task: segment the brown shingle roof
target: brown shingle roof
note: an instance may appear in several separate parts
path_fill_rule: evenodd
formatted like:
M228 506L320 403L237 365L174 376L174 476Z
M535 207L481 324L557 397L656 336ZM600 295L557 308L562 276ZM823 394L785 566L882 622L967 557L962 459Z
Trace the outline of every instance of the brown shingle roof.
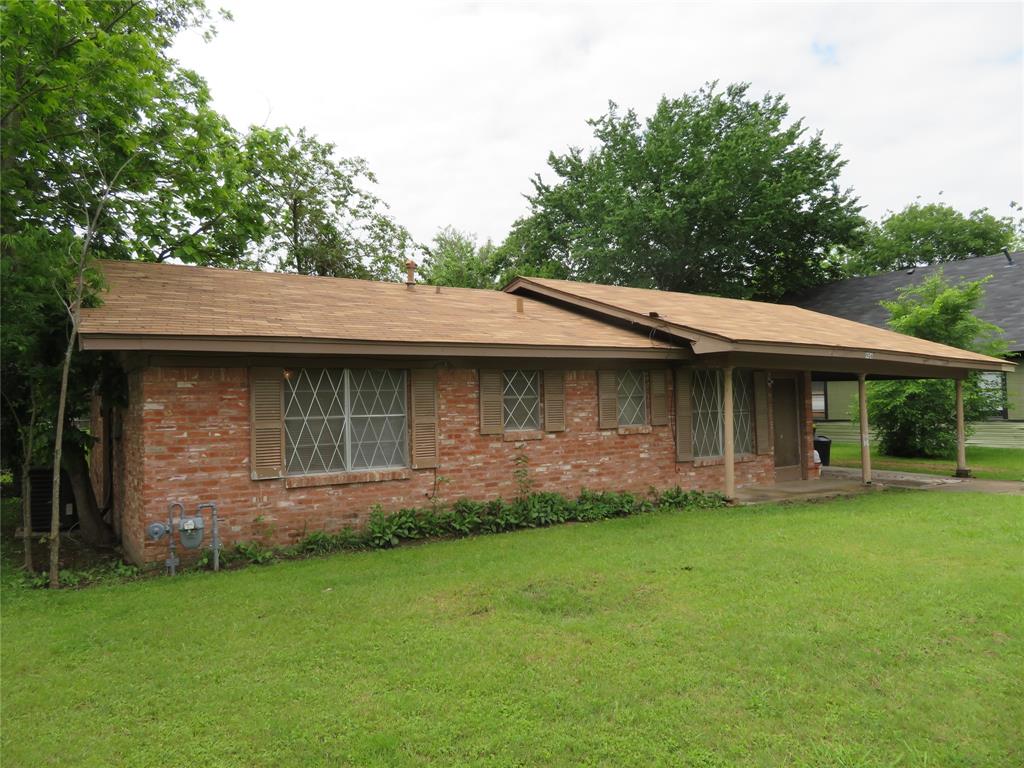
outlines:
M842 350L888 352L968 362L1004 363L993 358L887 330L793 306L655 290L530 277L517 279L506 290L530 293L531 285L542 290L534 292L570 301L582 299L592 309L608 308L623 311L651 323L655 322L649 313L657 312L657 319L673 326L684 336L688 331L734 343L804 346Z
M101 306L84 310L80 330L86 345L95 336L258 338L375 342L396 342L567 347L581 349L672 350L672 344L650 340L646 332L633 332L540 301L491 290L443 288L421 285L409 290L404 284L259 272L251 272L151 263L106 261L100 264L108 287ZM522 313L516 312L519 300L525 305Z

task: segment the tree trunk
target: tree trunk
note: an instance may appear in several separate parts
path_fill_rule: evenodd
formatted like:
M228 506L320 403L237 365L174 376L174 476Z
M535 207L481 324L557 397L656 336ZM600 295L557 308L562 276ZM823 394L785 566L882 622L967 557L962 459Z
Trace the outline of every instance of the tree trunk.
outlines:
M49 588L54 589L59 587L60 510L60 489L64 423L70 366L77 332L77 307L72 313L72 327L63 362L61 384L56 421L56 429L53 462L51 520L49 547Z
M79 527L83 540L91 546L110 546L115 542L113 531L104 519L96 499L84 451L81 445L71 442L65 448L62 460L63 469L67 472L73 491L79 522Z
M24 554L24 567L27 572L31 573L33 569L32 542L31 497L31 459L26 459L22 461L21 474L22 535ZM31 446L24 451L27 456L31 456Z

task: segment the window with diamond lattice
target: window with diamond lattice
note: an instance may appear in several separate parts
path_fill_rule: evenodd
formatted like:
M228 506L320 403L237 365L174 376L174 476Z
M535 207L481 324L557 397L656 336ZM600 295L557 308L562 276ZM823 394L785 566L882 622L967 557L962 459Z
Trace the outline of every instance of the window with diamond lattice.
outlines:
M693 419L693 449L695 457L706 458L721 457L724 451L723 427L724 423L723 395L724 389L722 371L718 369L695 369L693 379L692 403ZM734 450L736 454L753 453L754 420L753 409L753 379L751 370L737 369L733 373L733 398Z
M406 395L405 372L399 370L304 369L291 370L286 377L285 404L285 433L287 473L292 475L370 469L406 467Z
M617 381L618 425L623 426L633 426L646 424L646 397L645 376L643 371L628 369L617 372Z
M750 454L754 452L753 438L754 434L753 403L753 378L752 371L744 369L735 369L733 373L734 451L738 454Z
M540 430L540 376L538 371L511 370L503 372L503 398L504 430L509 431Z

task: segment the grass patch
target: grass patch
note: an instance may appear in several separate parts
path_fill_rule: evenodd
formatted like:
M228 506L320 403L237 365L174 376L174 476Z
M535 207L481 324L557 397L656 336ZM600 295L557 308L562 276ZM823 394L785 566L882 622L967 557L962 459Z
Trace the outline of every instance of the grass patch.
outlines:
M976 477L986 479L1024 481L1024 449L1000 448L967 445L966 449L968 466ZM934 459L882 456L875 445L871 447L872 469L915 472L953 476L956 466L955 459ZM830 459L833 466L848 467L859 467L861 462L860 447L857 443L832 442Z
M158 766L423 765L850 765L1021 765L1024 756L1024 508L1017 496L888 492L817 504L671 512L294 562L219 574L199 573L80 591L4 590L0 756L4 765Z

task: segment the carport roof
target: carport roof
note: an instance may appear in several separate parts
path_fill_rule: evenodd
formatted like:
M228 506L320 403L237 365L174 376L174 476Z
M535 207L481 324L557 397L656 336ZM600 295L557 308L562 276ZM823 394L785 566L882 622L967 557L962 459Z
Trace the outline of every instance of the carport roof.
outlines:
M506 291L538 298L542 297L599 316L612 317L641 324L689 340L696 354L740 352L814 356L852 360L888 359L921 365L937 365L995 370L1012 370L1013 366L1006 361L795 306L647 289L605 285L532 277L519 277L506 287Z

